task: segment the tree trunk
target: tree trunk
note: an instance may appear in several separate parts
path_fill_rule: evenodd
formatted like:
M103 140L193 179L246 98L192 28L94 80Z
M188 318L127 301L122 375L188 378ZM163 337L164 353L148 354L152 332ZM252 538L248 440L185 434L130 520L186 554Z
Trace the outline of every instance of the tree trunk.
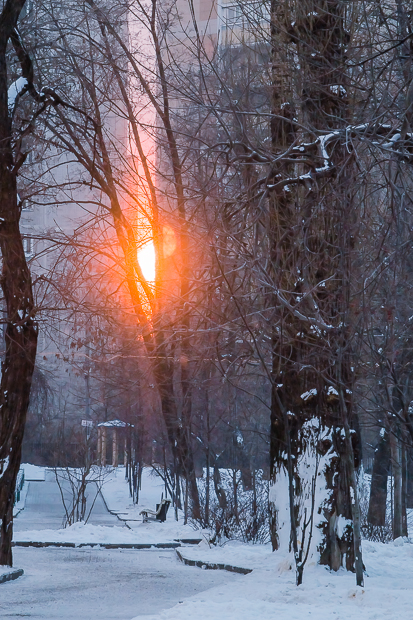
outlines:
M398 436L398 430L395 424L390 433L390 439L391 459L393 478L393 495L394 499L393 522L393 538L395 539L406 535L404 525L406 522L406 517L403 508L405 506L405 502L403 502L403 484L402 453L403 447L399 437Z
M225 491L222 485L221 477L220 472L218 466L214 463L213 479L215 492L220 507L223 511L227 506L227 500Z
M0 515L1 522L0 537L0 565L12 565L13 508L15 485L21 461L21 449L29 400L31 383L35 360L37 341L37 327L34 320L35 310L33 300L31 279L26 260L19 228L20 212L17 200L16 175L14 168L12 145L12 121L9 115L8 104L7 63L7 43L16 26L19 15L25 0L8 0L3 6L3 10L0 16L0 245L2 260L1 285L5 302L4 314L6 322L5 341L5 356L2 365L2 374L0 388Z
M373 470L372 474L368 514L367 519L368 524L375 527L384 527L386 522L387 485L390 461L390 445L389 436L385 429L381 429L379 441L374 453Z
M406 451L406 509L410 509L413 508L413 449L409 446Z
M271 495L277 496L277 477L288 479L290 506L290 545L296 558L297 582L301 581L311 539L312 520L322 513L324 521L317 524L322 533L322 541L317 550L320 554L320 562L337 571L344 561L348 570L357 569L357 581L362 582L358 503L351 499L356 490L355 469L358 464L357 426L351 407L352 374L351 370L350 297L351 268L355 218L351 193L353 169L351 154L338 144L330 156L326 147L315 151L313 165L308 173L304 163L297 174L297 167L278 159L271 206L271 258L275 297L273 306L281 308L274 322L273 343L271 428L271 460L274 491ZM272 143L274 152L279 154L301 138L310 142L313 131L325 133L346 125L349 119L344 50L349 41L344 21L345 3L339 1L307 0L299 3L272 3L271 36L273 48L273 100ZM312 490L313 504L309 509L311 525L308 531L306 515L302 513L302 498L309 483L308 476L299 465L305 450L313 463L323 463L317 476L324 476L330 500L318 499L316 488ZM300 73L289 88L287 67L291 70L292 63L280 62L286 38L293 44ZM279 546L279 518L272 512L272 539L274 549ZM300 101L301 110L292 110L292 101ZM301 122L294 136L294 116ZM357 540L352 536L358 522ZM287 187L279 182L284 178L289 181ZM314 172L323 176L312 179ZM352 450L348 453L349 436ZM344 400L340 406L339 392ZM303 127L308 127L308 137Z

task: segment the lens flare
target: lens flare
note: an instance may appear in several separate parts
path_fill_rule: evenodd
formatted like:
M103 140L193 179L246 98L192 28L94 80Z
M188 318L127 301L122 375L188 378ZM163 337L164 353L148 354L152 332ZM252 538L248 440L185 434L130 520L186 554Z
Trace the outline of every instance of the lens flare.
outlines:
M151 283L155 282L155 251L154 246L152 240L143 246L138 252L138 261L146 281Z

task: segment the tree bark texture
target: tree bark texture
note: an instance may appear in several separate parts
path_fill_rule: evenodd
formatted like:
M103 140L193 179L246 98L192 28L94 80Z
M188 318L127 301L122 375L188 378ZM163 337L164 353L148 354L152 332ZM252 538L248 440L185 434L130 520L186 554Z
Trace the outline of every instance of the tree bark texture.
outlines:
M333 151L321 160L315 155L312 168L321 176L316 180L311 178L304 166L298 175L290 157L284 165L281 157L273 173L275 187L278 179L302 175L303 179L274 190L270 198L271 269L275 293L274 306L280 307L273 333L272 402L271 411L271 460L275 494L277 478L281 471L288 471L290 490L291 532L290 547L301 556L296 568L302 571L302 553L297 542L297 531L303 527L299 508L302 483L298 469L299 456L305 448L304 427L311 419L319 420L323 438L314 448L314 462L327 458L324 474L330 500L312 509L323 512L324 520L319 526L323 535L319 550L320 562L337 571L344 562L348 570L355 570L355 554L352 517L360 518L351 500L355 481L354 470L359 464L357 423L352 413L351 400L352 375L349 325L350 290L354 219L351 194L352 155L338 144ZM272 148L276 155L300 139L310 141L312 130L325 132L344 126L349 120L344 50L350 39L345 26L345 3L338 1L308 1L292 3L272 2L273 92ZM293 45L300 72L290 78L291 63L285 53L286 39ZM277 514L272 515L272 539L274 548L278 547ZM299 119L301 127L295 126L294 119ZM361 563L360 544L357 555ZM339 392L344 400L340 406ZM308 137L302 126L308 128ZM352 451L348 454L350 439Z
M403 495L403 480L405 477L405 471L403 471L403 454L406 448L400 438L400 430L399 425L394 424L390 434L391 465L393 481L393 539L403 536L407 536L407 522L406 507Z
M368 514L367 519L369 525L380 527L384 527L386 522L387 485L390 463L390 445L388 432L382 429L374 455L373 468L370 493Z
M2 261L1 285L5 302L5 355L3 363L0 392L0 565L12 565L13 508L15 485L21 461L21 448L29 400L31 383L35 360L37 341L37 331L30 273L26 261L19 226L20 214L17 199L16 174L14 168L12 144L12 122L8 108L7 58L7 44L15 29L20 12L24 5L25 0L8 0L3 6L3 10L0 16L0 245Z

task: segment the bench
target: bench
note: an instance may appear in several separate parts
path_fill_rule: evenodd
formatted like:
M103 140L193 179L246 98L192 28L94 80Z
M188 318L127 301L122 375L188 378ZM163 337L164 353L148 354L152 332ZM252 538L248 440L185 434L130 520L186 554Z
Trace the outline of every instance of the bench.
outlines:
M138 514L143 515L143 522L155 521L159 522L163 522L166 520L166 516L171 502L171 500L167 499L162 499L160 504L156 504L156 512L148 509L143 510Z

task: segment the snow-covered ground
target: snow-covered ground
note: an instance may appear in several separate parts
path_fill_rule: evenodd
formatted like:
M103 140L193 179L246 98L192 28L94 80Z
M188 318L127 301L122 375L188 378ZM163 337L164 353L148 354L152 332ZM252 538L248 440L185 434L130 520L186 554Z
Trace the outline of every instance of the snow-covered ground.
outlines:
M41 540L41 531L46 530L57 530L63 527L65 512L60 491L55 479L54 472L45 470L44 475L44 480L26 481L22 490L26 495L24 502L24 508L18 515L14 523L14 540ZM97 526L116 526L120 524L119 520L108 512L101 497L96 495L97 489L93 482L88 495L87 511L93 506L91 514L91 522ZM68 507L70 505L70 493L67 486L64 491Z
M291 567L291 558L280 557L267 546L252 546L236 543L229 543L223 547L211 550L207 548L181 550L185 557L218 563L223 562L239 566L253 568L253 572L235 583L224 584L190 598L172 608L152 616L145 616L145 620L242 620L411 620L413 616L413 545L400 540L388 545L366 542L363 546L366 569L365 588L355 587L355 576L343 570L333 573L320 566L309 566L305 569L303 586L295 586L295 575ZM138 615L134 620L143 620L143 616Z
M124 468L110 473L102 489L106 504L119 518L110 515L112 526L102 526L92 518L89 524L77 524L69 528L38 529L21 530L16 533L16 539L82 543L158 543L191 538L202 538L201 545L180 547L180 551L184 557L205 563L224 564L252 569L249 575L244 576L181 565L173 551L111 551L99 548L63 549L14 549L15 565L25 568L25 577L0 586L0 617L8 620L17 615L30 615L35 618L106 620L113 618L144 620L323 620L413 620L413 544L401 539L388 544L363 541L363 557L366 568L365 587L356 588L354 575L342 570L335 574L320 566L311 564L305 567L303 585L297 588L291 558L272 553L269 545L253 545L232 541L218 547L209 546L207 532L176 521L171 509L165 523L143 523L139 512L144 508L154 508L164 490L162 480L145 469L139 506L132 504L124 477ZM13 594L8 600L17 602L12 614L4 615L3 595L6 591ZM145 584L144 604L135 603L132 593L141 583ZM29 602L33 586L41 590L32 614ZM38 493L49 484L47 470L41 482L33 482ZM63 604L77 593L75 606L69 613ZM31 505L29 500L25 509L16 519L16 526L23 513L29 524ZM98 595L98 582L107 579L108 587L103 594ZM47 557L53 558L54 568L47 578ZM69 566L86 568L86 572L71 574ZM189 585L181 595L180 582ZM42 472L32 470L31 475L42 477ZM128 585L127 592L122 594L125 579ZM109 596L110 588L114 588L115 596ZM82 579L90 582L88 590ZM159 584L152 588L149 583Z
M125 469L121 467L112 471L101 488L107 506L110 511L118 515L133 530L133 534L143 542L170 541L181 539L202 539L208 537L209 532L191 524L184 524L183 514L180 510L176 522L174 510L170 507L165 523L155 522L144 523L140 512L145 509L155 510L156 504L160 502L162 494L165 498L165 490L163 481L154 471L149 468L144 469L142 477L142 488L139 494L138 504L133 504L125 478Z
M35 620L128 620L137 615L158 614L163 609L172 607L188 597L223 583L235 583L242 580L242 576L218 571L195 570L179 563L173 551L155 550L140 551L132 550L110 550L98 548L39 548L18 548L14 549L15 566L24 568L24 575L15 581L0 584L0 620L14 620L25 617Z
M113 470L108 470L101 490L105 503L98 497L88 523L78 523L66 528L61 527L64 514L59 491L52 472L30 466L31 480L38 481L25 483L24 488L29 488L28 496L25 500L26 508L15 520L14 539L19 541L46 542L68 542L78 544L92 543L111 544L145 544L168 543L183 539L201 539L207 536L207 532L188 524L184 525L182 513L176 522L173 509L169 509L165 523L153 522L144 523L140 513L145 507L154 510L161 497L164 488L162 480L148 468L143 472L142 489L138 505L134 505L129 494L129 489L125 479L125 471L123 467ZM110 515L106 510L105 505L114 514ZM24 464L25 476L27 466ZM97 489L93 483L94 492ZM34 528L29 526L34 522Z
M45 481L45 476L46 468L30 464L24 463L21 467L24 471L24 476L26 481Z
M37 530L16 531L14 539L23 542L49 542L63 543L61 542L73 543L77 545L94 544L166 544L176 542L183 534L182 528L176 527L169 527L160 532L160 525L150 523L144 524L134 530L130 530L126 527L121 525L103 526L91 524L76 523L66 528Z

